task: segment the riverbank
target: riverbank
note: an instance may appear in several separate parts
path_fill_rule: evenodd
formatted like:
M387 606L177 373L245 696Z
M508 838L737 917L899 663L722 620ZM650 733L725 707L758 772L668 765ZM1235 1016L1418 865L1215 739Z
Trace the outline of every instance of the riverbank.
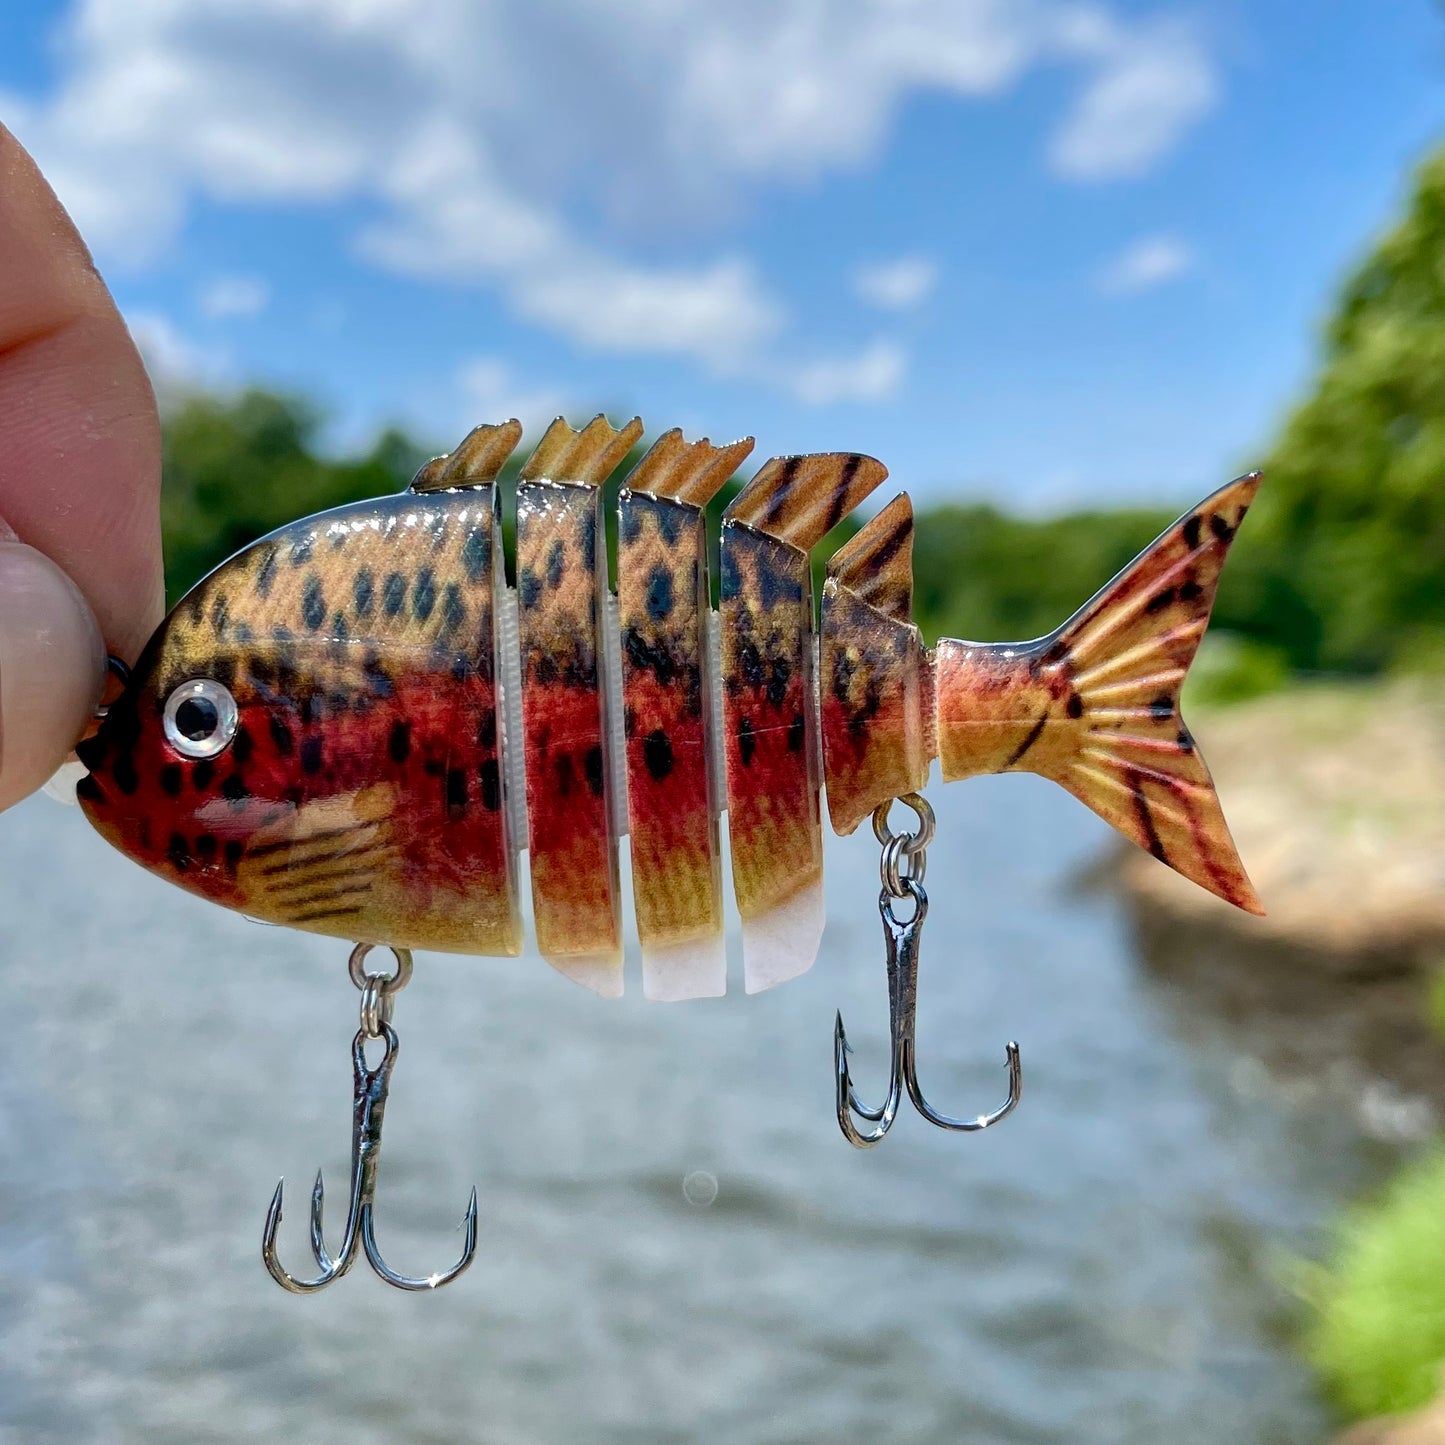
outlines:
M1445 686L1413 680L1381 685L1311 684L1189 719L1215 777L1237 846L1269 914L1259 919L1227 906L1135 849L1121 851L1111 872L1122 891L1142 956L1155 973L1177 980L1239 1030L1267 1035L1265 1062L1291 1073L1319 1075L1347 1059L1445 1118L1445 1053L1432 1023L1445 1003L1439 980L1445 967ZM1282 1017L1297 1025L1282 1034L1275 1024Z
M1445 1158L1413 1147L1438 1134L1445 1114L1445 686L1415 680L1380 686L1307 685L1190 721L1209 760L1241 855L1269 912L1262 920L1229 908L1135 850L1118 856L1117 877L1149 972L1185 990L1201 1014L1218 1021L1244 1050L1289 1087L1328 1091L1374 1137L1406 1146L1412 1159L1380 1195L1347 1212L1333 1234L1328 1265L1301 1267L1310 1306L1301 1344L1326 1392L1347 1417L1374 1416L1345 1433L1337 1445L1438 1445L1445 1440L1445 1403L1435 1399L1445 1327L1445 1291L1436 1285L1445 1256Z
M1240 852L1269 914L1258 920L1221 903L1137 852L1123 858L1119 875L1127 894L1139 905L1253 946L1279 946L1314 956L1320 968L1356 975L1445 964L1445 687L1412 680L1389 685L1305 685L1190 721L1215 777Z

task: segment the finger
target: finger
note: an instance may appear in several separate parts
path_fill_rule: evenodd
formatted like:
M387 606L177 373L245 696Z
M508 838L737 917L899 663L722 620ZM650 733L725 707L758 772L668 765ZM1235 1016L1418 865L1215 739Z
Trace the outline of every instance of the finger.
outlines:
M61 763L99 699L104 673L104 651L98 626L80 591L53 561L35 549L5 538L0 524L0 811L42 785Z
M0 812L45 783L55 772L94 715L105 680L105 649L94 614L73 581L45 554L24 544L0 517Z
M0 125L0 809L42 784L83 732L102 686L105 649L132 662L161 615L163 595L158 514L160 443L154 398L136 350L73 225L19 143Z
M75 582L93 610L107 649L131 662L162 615L163 593L159 528L160 437L153 393L136 349L76 230L29 157L10 133L0 126L0 513L24 542L50 557ZM6 687L16 682L13 662Z

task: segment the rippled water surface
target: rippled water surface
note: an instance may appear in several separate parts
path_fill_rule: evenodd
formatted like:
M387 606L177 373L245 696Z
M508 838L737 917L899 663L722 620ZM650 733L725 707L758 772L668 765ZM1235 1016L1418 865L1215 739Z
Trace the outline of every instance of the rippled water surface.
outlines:
M829 929L820 966L774 994L674 1005L597 1001L538 962L423 956L395 1017L401 1040L381 1171L377 1232L396 1267L422 1273L449 1263L472 1180L482 1197L480 1260L465 1279L433 1298L390 1291L363 1269L312 1299L287 1296L264 1275L257 1252L264 1209L278 1173L291 1180L282 1256L301 1271L308 1182L324 1163L338 1232L349 1148L350 1043L358 1008L342 944L251 924L152 879L94 838L77 812L37 799L0 819L0 1441L11 1442L533 1442L1047 1442L1051 1445L1230 1445L1321 1441L1329 1426L1288 1346L1288 1300L1275 1282L1281 1252L1304 1241L1371 1169L1370 1148L1343 1113L1268 1089L1187 999L1139 970L1115 902L1068 886L1104 833L1072 800L1029 778L934 790L939 816L921 986L922 1080L941 1108L972 1115L1002 1098L1004 1040L1021 1039L1027 1091L1017 1114L985 1137L947 1137L906 1111L884 1145L864 1154L846 1147L831 1116L832 1010L848 1019L860 1093L881 1089L885 1014L875 848L865 834L828 844Z

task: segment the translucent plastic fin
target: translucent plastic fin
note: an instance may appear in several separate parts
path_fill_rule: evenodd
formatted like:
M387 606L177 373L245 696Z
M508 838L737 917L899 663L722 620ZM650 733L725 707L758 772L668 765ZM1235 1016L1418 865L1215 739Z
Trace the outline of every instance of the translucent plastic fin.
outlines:
M504 423L475 427L452 453L432 459L420 469L410 486L411 492L422 493L487 485L494 481L520 441L523 430L519 421L513 419Z
M644 493L704 507L722 487L754 448L753 438L745 438L724 446L715 446L705 439L687 443L680 429L675 428L660 436L627 477L624 484L629 491Z
M580 431L574 430L561 416L554 421L538 443L519 475L522 481L548 480L599 486L610 476L643 433L641 418L635 417L622 428L614 428L601 413Z
M725 516L732 522L743 524L807 552L869 496L887 476L887 467L872 457L855 453L829 453L775 458L765 463L728 507Z
M1029 644L984 644L944 640L934 656L938 750L945 781L990 771L1029 770L1056 780L1127 836L1186 877L1248 912L1263 912L1233 845L1210 774L1179 712L1179 691L1206 627L1226 554L1261 480L1256 473L1230 483L1172 526L1057 632Z

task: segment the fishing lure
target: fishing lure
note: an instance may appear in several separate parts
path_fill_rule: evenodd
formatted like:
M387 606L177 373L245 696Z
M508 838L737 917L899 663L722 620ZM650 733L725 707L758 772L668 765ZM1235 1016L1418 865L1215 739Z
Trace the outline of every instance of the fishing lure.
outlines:
M522 436L518 422L476 428L454 452L426 464L404 494L353 504L293 523L246 548L194 587L157 631L95 735L77 749L87 771L76 790L90 821L116 848L177 885L258 919L350 940L362 1020L353 1045L355 1096L351 1191L343 1244L334 1257L324 1244L322 1179L312 1189L313 1279L291 1276L275 1254L284 1188L276 1188L262 1238L266 1268L288 1290L315 1291L348 1271L360 1254L393 1286L430 1290L458 1276L475 1256L477 1201L473 1190L462 1257L447 1272L416 1278L393 1272L377 1249L372 1213L383 1111L398 1048L391 1012L417 949L514 956L524 947L518 876L526 849L536 944L551 965L604 996L623 991L619 840L627 835L645 994L671 1001L724 993L722 813L749 993L804 973L816 958L824 928L821 794L839 835L871 818L879 844L892 1042L888 1096L875 1108L855 1096L841 1016L834 1027L837 1117L847 1139L874 1145L892 1124L904 1092L931 1123L950 1130L984 1129L1014 1108L1022 1085L1017 1045L1007 1045L1008 1097L992 1114L956 1119L934 1110L918 1086L913 1025L932 813L920 794L936 758L944 780L1024 770L1054 779L1154 856L1234 905L1261 911L1230 838L1207 768L1179 714L1179 689L1206 625L1224 558L1260 481L1254 474L1230 483L1174 525L1056 632L1032 642L925 646L911 616L913 515L906 493L893 498L828 562L816 637L809 552L886 479L881 462L852 453L776 458L763 465L723 513L718 610L711 609L705 508L752 449L663 435L627 475L619 497L616 599L609 588L601 489L642 435L638 419L617 430L600 416L579 432L559 419L542 437L517 479L516 588L504 576L498 477ZM888 810L900 798L915 812L916 828L893 833ZM370 972L365 958L378 945L395 954L394 973Z

